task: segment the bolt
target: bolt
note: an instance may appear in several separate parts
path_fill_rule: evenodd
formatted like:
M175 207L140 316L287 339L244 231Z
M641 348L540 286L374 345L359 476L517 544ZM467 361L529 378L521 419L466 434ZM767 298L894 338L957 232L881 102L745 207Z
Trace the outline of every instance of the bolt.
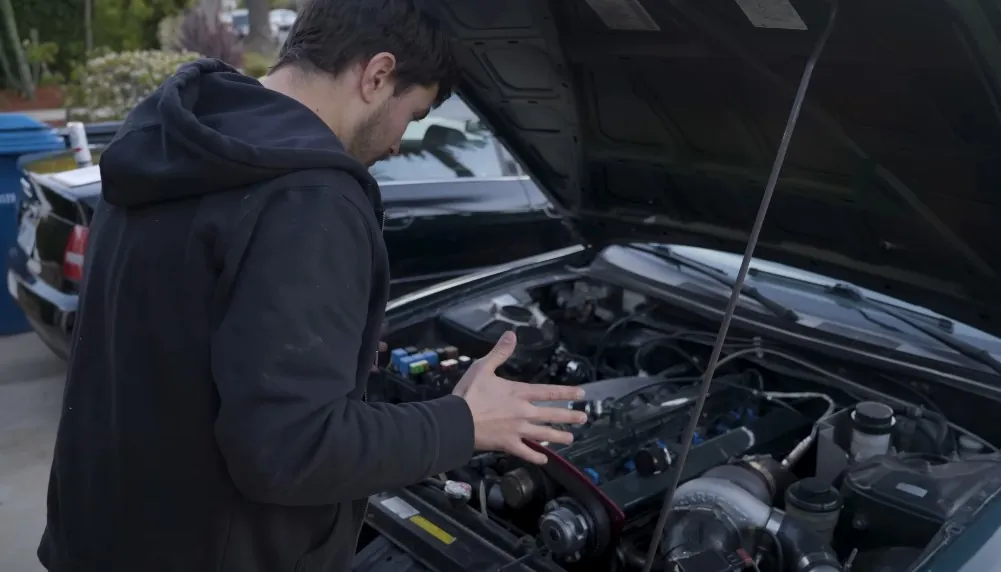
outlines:
M856 529L861 531L866 529L868 525L867 520L864 515L859 515L854 518L852 522L852 526Z

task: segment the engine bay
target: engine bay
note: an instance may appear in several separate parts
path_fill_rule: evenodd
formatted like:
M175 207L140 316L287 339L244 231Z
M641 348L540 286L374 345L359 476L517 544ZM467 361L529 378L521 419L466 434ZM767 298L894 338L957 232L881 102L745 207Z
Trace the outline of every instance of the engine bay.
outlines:
M645 295L584 278L504 291L463 301L426 320L393 332L368 391L370 399L397 403L430 399L450 393L469 365L490 350L505 331L516 332L518 349L497 374L517 381L577 385L586 389L585 401L560 404L588 413L589 423L572 429L573 445L528 444L547 455L547 465L535 466L502 454L479 453L465 467L426 479L403 495L392 492L372 500L390 520L370 524L382 533L400 519L396 533L436 539L443 564L437 569L610 571L643 570L663 495L679 469L680 481L652 570L718 572L749 569L767 572L806 571L902 572L910 569L1001 491L1001 468L993 431L982 436L955 423L948 412L976 409L978 417L1001 414L1000 404L925 383L818 358L742 331L728 337L685 464L675 463L715 335L714 326L677 313ZM495 546L492 557L474 563L463 540ZM434 523L416 504L450 521ZM431 548L420 557L427 564L440 554Z

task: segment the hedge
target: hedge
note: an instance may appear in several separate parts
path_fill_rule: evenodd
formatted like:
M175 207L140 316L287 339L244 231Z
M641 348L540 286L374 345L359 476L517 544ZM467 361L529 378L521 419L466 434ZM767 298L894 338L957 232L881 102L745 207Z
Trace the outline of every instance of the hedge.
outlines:
M86 64L75 70L67 95L67 105L71 113L70 120L91 121L123 120L135 105L158 88L161 83L175 72L180 65L201 58L199 54L188 52L145 50L146 51L113 52L89 59Z

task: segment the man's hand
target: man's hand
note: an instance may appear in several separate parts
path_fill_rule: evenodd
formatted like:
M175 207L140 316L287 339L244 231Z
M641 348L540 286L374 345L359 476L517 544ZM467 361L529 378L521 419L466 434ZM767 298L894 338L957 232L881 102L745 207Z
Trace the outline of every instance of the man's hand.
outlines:
M474 424L474 447L482 451L502 451L536 464L545 464L546 456L528 447L523 440L569 444L574 440L571 433L547 427L541 424L581 424L587 421L585 413L564 408L535 406L532 402L543 401L575 401L583 398L583 390L573 387L519 383L496 377L495 370L509 358L516 345L516 337L513 332L506 332L489 354L474 363L458 383L453 394L465 399L471 411Z

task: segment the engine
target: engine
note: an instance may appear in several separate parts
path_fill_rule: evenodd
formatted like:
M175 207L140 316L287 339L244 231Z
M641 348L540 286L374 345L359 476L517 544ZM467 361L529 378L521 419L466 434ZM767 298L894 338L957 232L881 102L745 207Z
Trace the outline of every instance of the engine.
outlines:
M588 424L571 428L576 438L570 446L529 443L548 457L548 463L538 467L501 454L480 454L464 467L429 479L419 487L483 538L519 538L525 554L513 566L534 558L556 568L525 565L525 569L642 571L665 491L680 471L680 479L652 570L680 572L723 572L748 569L778 572L903 572L930 550L948 527L969 519L1001 490L1001 468L990 444L953 424L939 411L870 390L868 399L816 374L822 366L806 367L757 337L731 339L698 419L687 463L676 462L684 431L691 418L702 372L715 334L694 320L661 314L656 303L638 294L581 279L485 296L447 309L433 321L407 325L392 336L393 347L369 388L372 398L396 402L427 399L450 393L473 360L488 351L506 330L516 331L519 346L500 374L521 381L583 385L587 401L556 404L588 413Z

